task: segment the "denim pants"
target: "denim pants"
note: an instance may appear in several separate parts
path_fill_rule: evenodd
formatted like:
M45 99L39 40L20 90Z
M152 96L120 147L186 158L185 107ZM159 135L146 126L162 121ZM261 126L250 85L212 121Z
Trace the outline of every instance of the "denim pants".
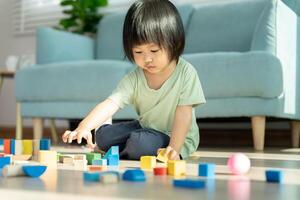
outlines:
M139 160L141 156L148 155L153 156L157 155L157 149L164 148L168 146L170 140L169 136L163 133L153 129L143 128L141 126L137 120L133 121L113 124L112 125L106 124L100 127L96 132L96 141L97 145L101 150L106 151L112 146L119 146L120 156L122 159L126 159Z

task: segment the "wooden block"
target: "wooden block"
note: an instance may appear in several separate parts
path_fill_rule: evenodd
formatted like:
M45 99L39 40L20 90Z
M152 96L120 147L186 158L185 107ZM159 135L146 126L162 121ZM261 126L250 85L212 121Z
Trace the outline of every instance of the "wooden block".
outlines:
M164 163L167 163L168 159L168 156L166 155L165 154L166 149L164 148L160 150L156 158L158 160Z
M23 166L21 165L7 165L3 167L2 172L3 176L6 177L10 177L23 176L25 175L23 170Z
M74 168L75 170L86 171L87 169L87 160L74 160Z
M74 160L86 160L86 155L84 154L78 154L74 155Z
M146 177L144 171L143 171L139 169L129 169L131 170L126 170L123 174L122 179L123 177L123 180L127 181L140 182L144 182L146 181Z
M41 139L40 142L40 150L50 150L51 146L51 140L49 139Z
M40 150L39 152L38 161L42 164L47 166L48 168L55 169L57 168L57 152L55 151L44 150Z
M186 179L182 179L176 180L177 179L173 180L173 186L176 187L186 188L195 189L200 189L205 188L205 181L203 180Z
M1 169L5 166L10 164L11 162L11 157L0 157L0 169Z
M12 139L10 141L10 154L14 155L15 153L15 141L16 140Z
M38 161L38 156L40 149L40 140L39 139L35 139L34 141L33 139L33 155L32 159L36 161Z
M15 155L22 155L23 153L23 141L21 140L15 140Z
M88 165L92 165L92 160L102 159L101 158L101 154L99 153L87 153L86 156L87 162L88 160Z
M16 161L27 161L31 159L32 157L32 155L14 155L11 157L13 162Z
M156 165L156 157L154 156L142 156L140 159L140 168L143 169L153 169Z
M116 154L112 155L108 155L107 158L107 164L110 166L118 166L119 164L119 154Z
M61 163L68 164L72 164L73 166L74 161L73 157L69 156L63 156L65 155L59 157L59 162Z
M47 167L48 166L40 165L29 165L27 166L23 166L23 170L26 175L32 177L38 177L40 176L46 171Z
M108 159L108 156L111 155L119 155L119 146L112 146L106 153L103 158L106 159Z
M207 177L210 178L214 178L215 174L215 170L216 166L214 163L199 163L198 170L198 175L201 176Z
M168 171L167 169L168 175L175 176L182 176L186 174L186 162L183 160L168 160Z
M96 159L92 160L92 165L107 166L107 159L97 159L95 160Z
M4 139L4 153L6 154L10 154L10 139Z
M100 173L98 172L83 172L83 177L84 181L96 182L100 181Z
M89 168L89 171L103 171L107 170L107 166L101 166L95 165L97 166L93 165L91 165L87 168Z
M108 184L114 183L118 183L119 181L119 176L118 172L105 172L100 174L100 179L101 183Z
M266 170L265 172L266 180L267 182L276 183L282 183L283 181L283 171L279 170Z
M23 154L28 155L32 155L33 151L33 141L31 140L23 140Z
M155 167L153 170L155 176L163 176L167 175L167 167Z

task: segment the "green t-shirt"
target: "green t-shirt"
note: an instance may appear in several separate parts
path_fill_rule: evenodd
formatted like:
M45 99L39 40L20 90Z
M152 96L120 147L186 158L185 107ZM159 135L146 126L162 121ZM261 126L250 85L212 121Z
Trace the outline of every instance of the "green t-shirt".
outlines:
M195 106L205 103L205 99L197 72L192 65L180 57L179 61L171 75L158 90L149 88L143 70L138 67L133 71L127 74L120 82L109 98L117 104L121 108L129 104L133 105L139 117L139 121L142 127L154 129L164 133L170 136L171 134L176 108L179 105L193 105L192 114L192 123L180 153L183 158L187 157L197 149L199 142L199 132L195 116Z

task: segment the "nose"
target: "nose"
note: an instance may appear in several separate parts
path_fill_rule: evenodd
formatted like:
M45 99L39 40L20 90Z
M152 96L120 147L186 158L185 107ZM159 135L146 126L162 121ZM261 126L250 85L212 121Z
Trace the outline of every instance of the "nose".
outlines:
M152 62L153 60L152 56L148 55L150 54L145 54L144 59L145 62L148 63Z

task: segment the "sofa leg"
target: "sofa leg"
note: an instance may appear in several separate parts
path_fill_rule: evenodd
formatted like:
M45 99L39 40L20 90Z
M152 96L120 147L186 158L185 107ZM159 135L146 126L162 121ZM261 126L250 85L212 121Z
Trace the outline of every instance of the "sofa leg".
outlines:
M58 140L57 132L56 131L55 120L54 119L50 119L50 124L51 134L52 136L53 144L57 144Z
M23 125L22 121L21 108L21 103L17 102L16 109L16 139L20 140L20 138L21 140L23 136L22 135L22 131Z
M300 129L300 121L292 121L291 124L291 130L292 146L293 148L297 148L299 147L299 143Z
M41 118L33 118L33 138L36 139L41 139L43 134L42 135L43 131L43 119Z
M266 117L264 116L253 116L255 117L251 117L252 130L254 145L255 150L259 150L260 151L264 150L264 145L265 129Z

